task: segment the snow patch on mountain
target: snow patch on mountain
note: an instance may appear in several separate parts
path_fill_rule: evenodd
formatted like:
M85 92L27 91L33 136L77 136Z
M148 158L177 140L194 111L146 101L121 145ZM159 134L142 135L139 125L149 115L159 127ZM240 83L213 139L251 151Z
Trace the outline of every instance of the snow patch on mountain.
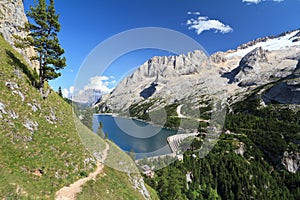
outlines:
M229 53L224 57L229 58L236 56L239 57L243 57L250 52L255 49L260 47L264 49L265 50L271 51L283 49L287 47L298 46L300 47L300 39L299 34L300 36L300 31L298 30L292 32L280 37L271 38L266 38L264 42L259 42L255 44L243 49L239 49Z

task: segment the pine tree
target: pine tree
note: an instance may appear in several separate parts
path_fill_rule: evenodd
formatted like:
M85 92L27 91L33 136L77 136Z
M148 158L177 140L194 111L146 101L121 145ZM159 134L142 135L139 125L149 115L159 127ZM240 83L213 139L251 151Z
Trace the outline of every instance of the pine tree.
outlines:
M93 115L94 113L92 108L86 108L88 109L84 110L83 115L82 123L88 128L93 131Z
M59 96L63 97L61 86L59 86L58 90L58 94Z
M60 30L60 24L58 20L59 16L56 12L54 4L54 0L50 0L49 5L47 5L46 0L39 0L38 3L35 3L35 7L31 6L27 16L32 19L33 23L29 22L29 23L25 25L24 29L30 32L29 33L28 36L24 38L18 37L20 36L15 36L16 41L15 45L20 48L26 48L30 46L34 47L35 51L37 52L37 56L30 58L33 60L37 60L39 63L39 82L38 87L43 93L44 83L45 81L52 80L62 75L58 71L62 69L66 66L66 60L63 56L64 50L60 45L57 35Z
M102 138L104 138L105 137L103 131L103 126L102 122L99 122L98 130L97 131L97 135Z

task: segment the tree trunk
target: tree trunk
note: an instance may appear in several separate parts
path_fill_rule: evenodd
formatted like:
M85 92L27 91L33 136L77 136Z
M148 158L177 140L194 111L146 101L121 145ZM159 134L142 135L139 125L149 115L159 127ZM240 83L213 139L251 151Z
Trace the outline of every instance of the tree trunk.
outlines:
M40 55L39 58L39 66L40 64L39 71L39 82L38 89L39 89L41 94L44 94L44 75L43 70L42 59L42 55Z

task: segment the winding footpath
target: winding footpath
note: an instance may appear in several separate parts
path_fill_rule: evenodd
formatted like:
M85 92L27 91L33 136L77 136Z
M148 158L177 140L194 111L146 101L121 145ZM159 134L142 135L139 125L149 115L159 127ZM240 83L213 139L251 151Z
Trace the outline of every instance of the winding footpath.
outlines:
M177 112L178 117L181 118L187 118L185 116L181 114L181 109L183 105L179 105L176 110Z
M178 117L180 118L193 119L190 117L186 116L181 113L181 109L183 105L182 104L178 106L176 110ZM209 123L210 121L211 120L207 120L198 118L199 119L196 118L197 121L201 122L205 122Z
M95 171L91 173L86 177L78 180L71 184L70 186L66 186L61 189L58 191L56 193L55 199L58 200L76 200L76 194L80 193L82 189L81 187L88 181L93 179L94 180L97 176L99 174L103 172L104 165L101 163L105 163L104 162L107 157L109 149L109 145L110 144L106 143L106 147L104 151L103 150L102 158L101 160L97 162L97 167Z

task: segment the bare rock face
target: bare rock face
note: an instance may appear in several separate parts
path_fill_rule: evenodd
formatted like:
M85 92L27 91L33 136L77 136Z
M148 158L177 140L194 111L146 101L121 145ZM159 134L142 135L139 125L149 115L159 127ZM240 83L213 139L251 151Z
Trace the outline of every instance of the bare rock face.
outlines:
M246 148L244 143L242 142L239 143L239 148L235 150L235 153L239 155L244 156L245 151L246 153Z
M285 152L283 157L282 159L282 163L283 165L286 169L288 171L291 173L297 173L299 171L300 167L300 153L291 153Z
M298 53L298 47L286 47L285 49L281 49L272 51L268 51L263 49L260 47L253 50L244 56L239 63L239 66L228 72L226 72L221 76L228 78L228 84L238 84L238 86L246 88L250 86L255 86L263 85L278 79L284 78L294 73L296 69L298 60L293 57Z
M271 103L273 102L283 104L300 104L300 58L296 58L299 59L298 64L297 64L295 69L291 75L290 75L284 80L276 84L263 94L263 99L265 103Z
M212 66L212 61L201 51L195 51L184 55L164 57L155 57L147 61L128 77L121 81L111 94L105 95L102 98L100 102L100 110L106 110L106 108L117 111L126 109L133 104L149 98L160 99L165 99L169 103L186 99L193 99L195 100L208 93L209 89L211 93L216 88L220 88L211 83L225 84L225 80L220 77L217 69Z
M261 70L262 64L263 63L267 62L268 59L267 59L265 51L260 47L258 47L250 52L244 57L242 59L239 64L239 73L235 76L235 80L233 81L238 82L242 81L246 82L247 81L242 79L248 79L248 80L255 77ZM251 83L248 83L248 85L251 85ZM245 85L245 84L246 83L242 84Z
M17 35L23 37L24 37L28 34L25 32L20 30L19 27L23 27L26 22L27 24L28 20L24 11L23 1L21 0L1 0L0 3L0 32L3 36L5 40L13 46L14 46L14 40L13 35ZM24 56L26 60L32 67L37 69L39 65L35 62L30 61L30 57L34 56L36 54L33 48L27 48L26 50L16 49L16 50Z
M277 102L275 103L288 104L300 104L300 79L294 79L286 81L277 84L264 94L263 98L266 103Z

